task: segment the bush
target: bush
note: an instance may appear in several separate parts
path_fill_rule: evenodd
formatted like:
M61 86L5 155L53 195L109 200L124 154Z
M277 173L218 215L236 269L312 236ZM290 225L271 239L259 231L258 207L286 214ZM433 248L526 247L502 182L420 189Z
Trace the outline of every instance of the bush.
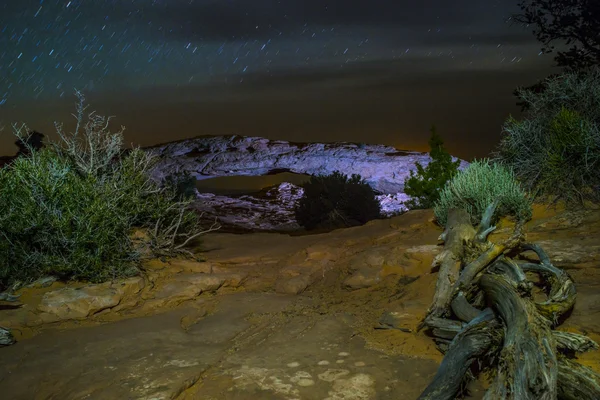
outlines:
M452 156L443 148L443 141L436 131L435 126L431 127L431 137L429 141L431 161L424 169L420 163L416 162L417 174L410 170L410 177L405 180L404 187L404 192L413 198L405 203L409 209L420 209L431 208L439 198L440 192L446 183L455 176L460 165L460 159L453 163Z
M33 149L27 155L18 158L6 168L0 170L0 289L19 282L26 283L47 275L54 275L60 278L99 282L136 273L136 266L140 255L133 246L129 235L135 227L148 229L151 248L155 254L175 254L188 241L202 233L196 214L189 210L189 201L180 201L174 188L162 188L148 177L155 160L151 155L137 148L123 155L117 147L123 141L119 134L110 134L99 117L92 113L86 124L82 121L83 95L79 95L76 133L67 135L57 126L64 145L55 144L38 151ZM26 143L23 133L27 127L15 127L15 134Z
M506 121L503 128L505 134L494 154L494 159L511 167L524 188L548 200L564 200L569 203L582 203L586 200L600 202L600 69L598 67L577 73L573 72L560 75L547 81L545 91L536 93L528 90L519 91L519 97L529 106L525 119L519 121L511 116Z
M505 166L485 160L478 161L476 160L463 171L457 174L442 190L439 198L434 207L434 213L439 224L445 226L447 221L448 211L452 208L464 208L471 217L471 222L475 225L479 223L483 214L488 206L494 201L498 201L496 211L492 219L493 224L502 216L512 216L521 221L526 221L530 219L532 214L531 199L518 183L511 169Z
M299 224L307 229L345 227L363 224L373 219L379 218L381 214L380 205L372 188L359 175L354 174L350 177L336 171L330 175L322 176L312 176L308 182L302 185L304 192L295 209L296 218Z

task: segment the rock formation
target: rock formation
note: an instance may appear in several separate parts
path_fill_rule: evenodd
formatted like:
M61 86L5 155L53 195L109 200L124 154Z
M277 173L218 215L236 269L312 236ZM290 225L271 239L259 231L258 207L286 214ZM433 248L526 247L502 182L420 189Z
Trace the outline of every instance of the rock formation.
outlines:
M425 166L432 160L428 153L399 150L391 146L348 143L299 143L271 140L265 138L234 136L203 136L154 146L146 149L158 156L159 160L153 172L153 177L159 181L174 173L187 172L199 180L228 176L259 176L287 172L310 175L324 175L339 171L348 175L358 174L378 192L383 215L387 217L407 211L403 203L410 198L403 193L404 182L417 162ZM302 195L302 188L286 182L280 185L269 188L258 194L235 196L226 196L199 192L196 207L208 221L218 218L223 227L254 231L291 231L299 229L294 214L295 203ZM464 168L469 164L462 160L460 168Z
M426 153L399 150L391 146L347 143L296 143L255 137L234 136L204 136L158 145L147 149L160 157L153 174L157 180L174 173L186 171L200 180L224 176L257 176L288 172L311 175L327 175L337 170L348 175L360 174L372 188L383 194L395 194L403 191L403 183L418 162L424 166L429 163L431 157ZM460 168L467 167L467 163L463 161Z

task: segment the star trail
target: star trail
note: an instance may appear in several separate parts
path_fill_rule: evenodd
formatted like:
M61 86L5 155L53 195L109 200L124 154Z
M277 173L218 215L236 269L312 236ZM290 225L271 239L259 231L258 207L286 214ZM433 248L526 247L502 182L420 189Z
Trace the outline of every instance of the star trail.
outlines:
M342 140L376 142L420 149L426 141L428 126L433 122L464 157L483 153L489 149L489 139L465 148L472 138L498 136L501 122L513 108L512 91L516 85L530 84L550 73L551 56L540 56L540 46L526 29L505 23L510 13L518 11L515 1L425 0L420 2L373 0L369 1L267 0L78 0L0 0L0 128L0 154L13 154L10 123L22 121L52 137L52 121L69 119L76 88L83 91L96 110L117 116L118 123L127 126L126 137L132 143L146 145L205 134L229 134L255 135L287 140L326 141ZM473 108L487 103L488 107L479 111Z

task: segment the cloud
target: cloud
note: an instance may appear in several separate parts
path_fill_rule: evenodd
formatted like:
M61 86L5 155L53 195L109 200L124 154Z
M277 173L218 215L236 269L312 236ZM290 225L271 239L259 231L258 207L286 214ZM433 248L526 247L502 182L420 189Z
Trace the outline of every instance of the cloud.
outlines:
M272 37L280 32L285 35L300 31L305 27L344 27L372 29L406 32L415 30L425 33L430 28L435 30L441 28L448 32L470 26L476 31L491 24L502 24L509 13L501 8L492 13L482 13L480 3L472 0L424 0L413 2L408 7L405 2L384 0L359 1L355 0L287 0L282 2L275 0L248 0L189 1L169 0L142 8L143 19L173 28L172 36L188 38L193 35L206 40L222 40L236 38L243 38L247 40L260 40ZM124 14L135 11L131 2L117 5Z

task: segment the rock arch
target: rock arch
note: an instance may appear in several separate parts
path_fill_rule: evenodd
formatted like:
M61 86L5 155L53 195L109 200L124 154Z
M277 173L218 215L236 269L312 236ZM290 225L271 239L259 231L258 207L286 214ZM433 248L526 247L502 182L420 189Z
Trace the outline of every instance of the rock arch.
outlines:
M403 192L403 183L418 162L425 166L431 161L428 153L409 151L402 151L390 146L378 145L367 145L343 142L335 143L297 143L263 138L232 135L233 136L203 136L154 146L146 149L158 156L159 160L151 175L157 180L174 173L186 171L200 180L224 176L253 176L287 172L310 175L327 175L337 170L346 174L359 174L377 191L383 194L392 194ZM469 164L462 160L461 169Z

